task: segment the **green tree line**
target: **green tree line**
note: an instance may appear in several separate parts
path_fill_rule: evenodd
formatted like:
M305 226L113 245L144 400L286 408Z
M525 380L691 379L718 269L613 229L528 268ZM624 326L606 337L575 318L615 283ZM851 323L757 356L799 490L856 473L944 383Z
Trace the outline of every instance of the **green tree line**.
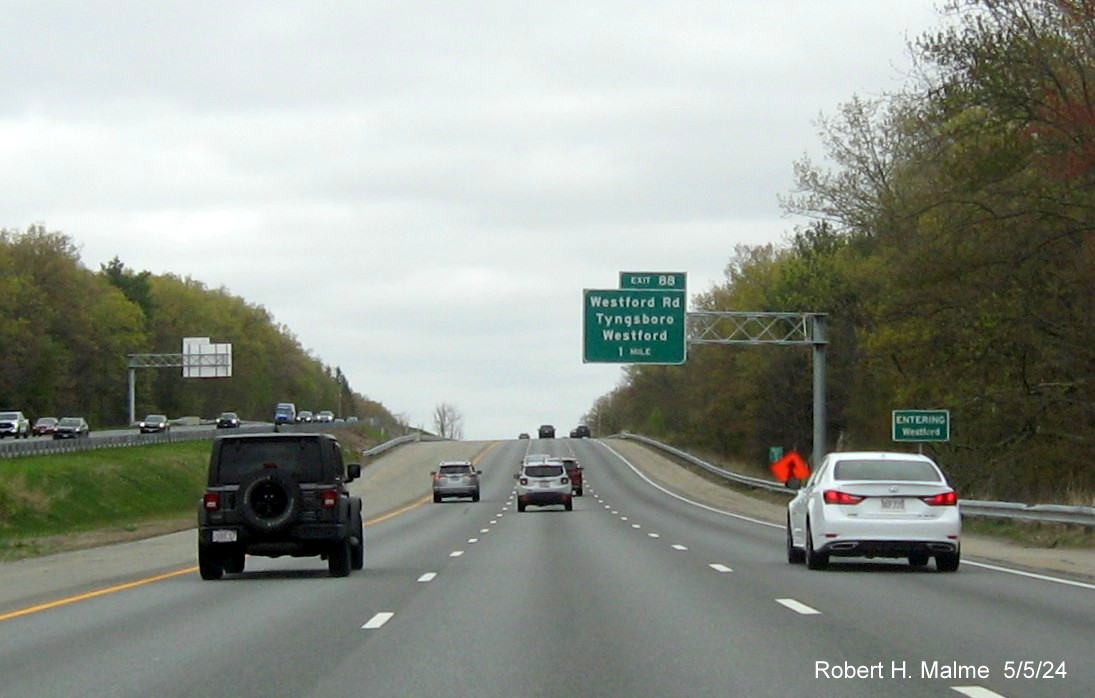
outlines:
M93 427L122 426L128 421L128 354L180 354L183 336L211 337L213 342L233 344L233 370L231 378L182 378L181 369L137 369L135 407L138 417L150 413L211 418L223 411L235 411L245 419L271 420L276 402L293 401L302 409L330 409L340 416L368 419L391 432L401 431L403 424L381 404L355 391L339 367L332 368L305 350L288 328L276 322L265 308L248 303L223 288L212 289L193 279L128 269L117 257L96 272L84 267L73 239L60 232L47 232L43 225L31 225L26 231L0 230L0 345L5 353L0 365L0 409L19 409L31 417L77 415L86 417Z
M705 310L820 312L829 315L827 449L891 449L892 409L950 409L951 441L926 445L967 497L1092 503L1095 492L1095 120L1095 3L1090 0L953 0L944 7L939 28L909 42L916 67L901 90L870 99L855 97L818 122L826 154L821 163L805 158L794 164L795 190L781 200L785 211L808 219L784 244L734 248L724 282L693 298L695 308ZM596 401L586 418L605 431L630 430L764 464L769 445L812 451L811 358L809 349L776 347L734 348L692 345L683 366L628 366L616 388Z

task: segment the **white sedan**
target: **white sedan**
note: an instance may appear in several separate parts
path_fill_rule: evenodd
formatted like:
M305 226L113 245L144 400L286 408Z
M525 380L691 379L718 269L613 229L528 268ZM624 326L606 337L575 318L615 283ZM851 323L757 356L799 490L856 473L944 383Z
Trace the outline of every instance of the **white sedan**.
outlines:
M789 504L787 524L787 556L790 563L805 562L810 569L825 569L831 556L907 558L911 566L922 567L934 556L938 571L953 572L959 567L961 524L957 495L933 460L923 455L887 452L844 452L828 454Z

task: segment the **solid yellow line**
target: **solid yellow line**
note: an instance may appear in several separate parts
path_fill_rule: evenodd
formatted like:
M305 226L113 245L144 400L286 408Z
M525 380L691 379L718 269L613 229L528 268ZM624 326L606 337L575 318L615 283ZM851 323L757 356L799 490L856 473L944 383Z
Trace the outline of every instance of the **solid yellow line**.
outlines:
M50 602L5 613L0 613L0 622L60 607L82 601L114 593L198 571L197 565L172 572L152 577L145 578L126 583L60 599ZM401 508L366 521L366 525L370 525L384 521L423 505L432 499L432 495L428 495ZM475 456L475 462L481 460L497 443L496 441Z
M368 520L365 523L365 525L370 525L387 520L416 508L424 504L432 499L432 495L428 495L401 508Z
M118 592L194 572L198 570L197 566L187 568L164 574L137 580L127 583L101 589L18 610L0 614L0 622L94 598Z

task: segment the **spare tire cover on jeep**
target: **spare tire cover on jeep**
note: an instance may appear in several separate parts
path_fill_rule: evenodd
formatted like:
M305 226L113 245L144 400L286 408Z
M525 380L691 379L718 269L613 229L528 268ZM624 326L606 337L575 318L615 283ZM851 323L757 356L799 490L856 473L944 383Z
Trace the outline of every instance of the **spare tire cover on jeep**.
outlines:
M301 499L300 488L290 475L276 470L262 470L247 477L240 483L241 514L244 521L251 529L261 533L273 533L281 530L291 523L300 507Z

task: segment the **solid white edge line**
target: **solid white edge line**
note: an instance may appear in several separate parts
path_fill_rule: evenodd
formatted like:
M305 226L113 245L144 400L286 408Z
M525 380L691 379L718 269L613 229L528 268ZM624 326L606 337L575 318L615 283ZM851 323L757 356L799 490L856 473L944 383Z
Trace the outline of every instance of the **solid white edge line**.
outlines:
M432 581L437 576L437 572L428 572L420 576L417 580L417 582L424 583Z
M690 499L673 492L656 483L640 471L617 451L605 443L597 442L616 456L640 478L656 489L670 496L679 500L714 513L772 528L786 530L785 524L778 524L722 510ZM1045 581L1095 590L1095 585L1077 581L1002 567L963 559L961 564L979 567L1003 573L1027 577Z
M394 612L381 612L374 615L368 622L363 625L361 629L377 629L381 627L389 621L394 616Z
M788 598L778 598L774 601L802 615L820 615L821 612L813 608L794 599Z
M986 569L1040 580L1078 587L1091 590L1095 590L1095 584L1088 583L1019 570L1002 567L990 564L966 560L962 560L961 565L967 565L974 566Z
M963 694L972 698L1005 698L1003 695L979 686L950 686L952 690Z

